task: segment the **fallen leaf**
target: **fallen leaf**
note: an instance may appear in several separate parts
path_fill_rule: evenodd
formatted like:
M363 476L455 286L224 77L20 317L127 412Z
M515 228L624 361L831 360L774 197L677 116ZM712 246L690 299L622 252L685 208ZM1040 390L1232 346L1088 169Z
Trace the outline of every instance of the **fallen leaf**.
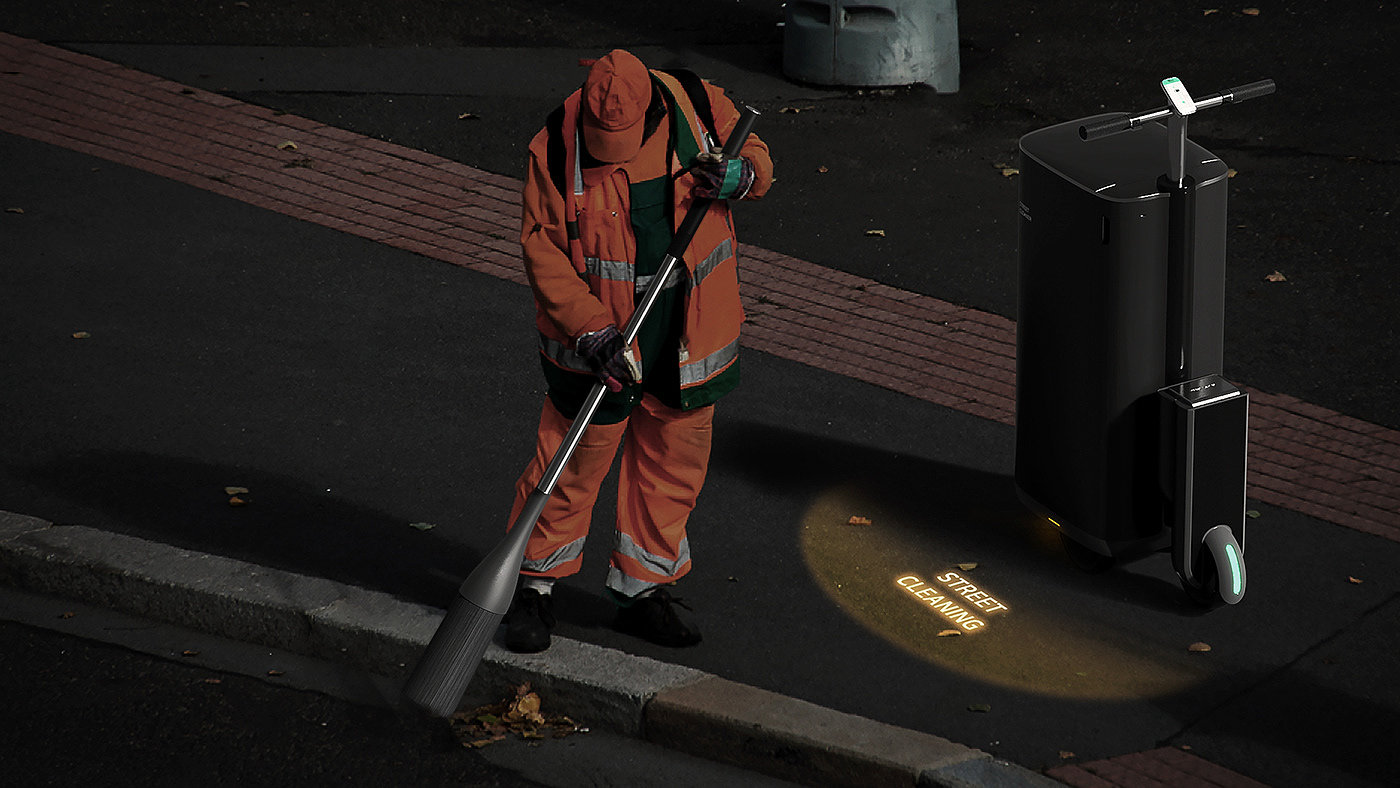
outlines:
M815 109L815 105L810 105L801 107L793 106L787 106L783 107L778 111L781 113L790 114L794 114Z
M479 116L473 113L465 112L458 115L458 119L479 119Z
M20 214L25 214L25 209L18 207L14 207L8 208L6 210L7 213Z
M248 488L236 486L226 486L224 489L225 494L232 496L237 495L246 494L250 492Z
M236 495L229 498L229 506L239 507L247 504L248 500Z
M882 229L872 229L870 230L866 230L864 234L870 237L886 237L886 232Z
M207 678L203 680L203 684L204 683L212 685L217 685L222 683L222 680L218 678Z
M1242 9L1242 14L1250 16L1256 16L1260 15L1260 9L1252 7Z
M410 527L414 528L421 531L426 531L431 530L436 527L435 524L424 522L416 522L414 523L410 523Z
M270 677L279 677L285 675L285 671L275 669L271 669L267 671L266 675Z
M547 717L542 711L542 702L538 694L531 691L529 682L514 688L514 698L454 715L449 722L452 730L464 747L479 748L504 739L511 731L522 739L537 740L545 738L546 732L557 738L589 730L566 716Z
M187 649L181 652L181 656L186 657L193 657L199 655L200 652L197 650Z
M77 339L85 339L90 338L90 333L85 331L79 331L72 334L72 338Z
M862 526L871 525L872 521L871 519L863 516L853 515L848 519L848 525Z
M958 568L965 571L969 571L977 568L978 564L975 562L958 563L957 566Z
M1066 760L1071 759L1075 757L1075 752L1060 750L1058 755L1061 760Z
M1005 177L1011 177L1019 174L1019 169L1010 167L1003 167L1001 170L1001 174Z
M292 141L288 140L282 142L277 145L277 150L297 150L298 148L297 144Z
M830 170L824 165L817 167L817 173L826 173Z
M1202 653L1211 651L1211 647L1209 644L1202 642L1195 642L1188 647L1188 651L1193 652Z
M1258 519L1262 514L1257 510L1247 510L1245 514L1248 517L1252 519Z
M75 618L77 614L71 611L64 611L60 616L61 619L70 619Z
M1352 576L1348 576L1348 582L1352 584L1362 584L1363 582L1362 580Z
M939 638L946 637L961 636L962 632L956 629L946 629L941 631L937 635Z
M1234 178L1238 174L1237 170L1228 167L1227 172L1227 178Z
M983 713L990 712L991 708L990 704L972 704L967 707L969 711Z
M1274 272L1266 276L1265 279L1270 282L1282 282L1287 281L1285 275L1278 271L1274 271Z
M1207 16L1214 14L1219 13L1220 9L1216 8L1206 9L1202 15Z
M737 582L737 578L733 576L730 576L727 578L728 582Z

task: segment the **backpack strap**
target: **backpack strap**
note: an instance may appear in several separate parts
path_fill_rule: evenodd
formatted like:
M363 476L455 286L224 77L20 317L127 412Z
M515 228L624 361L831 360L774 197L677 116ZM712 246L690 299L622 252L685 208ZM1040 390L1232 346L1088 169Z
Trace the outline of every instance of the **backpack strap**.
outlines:
M719 145L719 139L709 95L700 77L693 71L681 68L660 70L666 74L677 80L683 87L700 120L709 134L714 144Z

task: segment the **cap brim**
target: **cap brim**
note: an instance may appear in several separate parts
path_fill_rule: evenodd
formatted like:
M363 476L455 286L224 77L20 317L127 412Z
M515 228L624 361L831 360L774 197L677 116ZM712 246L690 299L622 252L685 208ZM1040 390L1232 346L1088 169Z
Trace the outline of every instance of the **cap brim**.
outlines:
M582 135L589 154L600 161L613 164L627 162L634 158L641 149L644 124L640 121L627 128L611 131L599 128L587 122L581 124Z

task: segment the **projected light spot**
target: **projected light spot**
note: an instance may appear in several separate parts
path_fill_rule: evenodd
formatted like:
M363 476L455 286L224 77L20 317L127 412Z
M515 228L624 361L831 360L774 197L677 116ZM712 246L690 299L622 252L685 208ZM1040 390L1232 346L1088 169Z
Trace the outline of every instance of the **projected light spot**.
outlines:
M987 625L986 616L1010 609L1006 605L955 572L947 571L937 577L935 581L946 585L929 584L914 574L902 575L895 583L916 598L926 603L931 610L966 632L976 632ZM965 600L966 606L959 602Z
M885 641L929 663L931 670L947 670L972 679L1045 696L1090 699L1161 697L1189 689L1206 678L1206 668L1182 649L1154 645L1149 617L1139 616L1128 627L1142 623L1139 632L1123 631L1122 616L1110 626L1099 609L1119 604L1109 595L1090 594L1064 558L1056 532L1012 505L994 512L961 512L947 519L912 502L905 509L885 502L897 499L887 493L854 485L821 493L803 516L801 542L805 564L824 593L846 614ZM930 602L939 595L955 603L940 611ZM969 570L945 568L973 562L978 566ZM855 512L870 524L852 525ZM963 636L948 636L953 628Z

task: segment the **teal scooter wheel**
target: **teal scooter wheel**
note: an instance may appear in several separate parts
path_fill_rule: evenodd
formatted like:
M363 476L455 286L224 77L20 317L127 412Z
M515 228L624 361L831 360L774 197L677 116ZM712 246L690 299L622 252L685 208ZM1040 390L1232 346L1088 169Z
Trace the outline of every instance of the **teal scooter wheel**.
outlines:
M1225 525L1217 525L1207 531L1203 540L1195 583L1182 579L1183 587L1192 600L1204 606L1212 606L1221 603L1234 605L1241 601L1246 589L1246 572L1243 552L1231 529Z

